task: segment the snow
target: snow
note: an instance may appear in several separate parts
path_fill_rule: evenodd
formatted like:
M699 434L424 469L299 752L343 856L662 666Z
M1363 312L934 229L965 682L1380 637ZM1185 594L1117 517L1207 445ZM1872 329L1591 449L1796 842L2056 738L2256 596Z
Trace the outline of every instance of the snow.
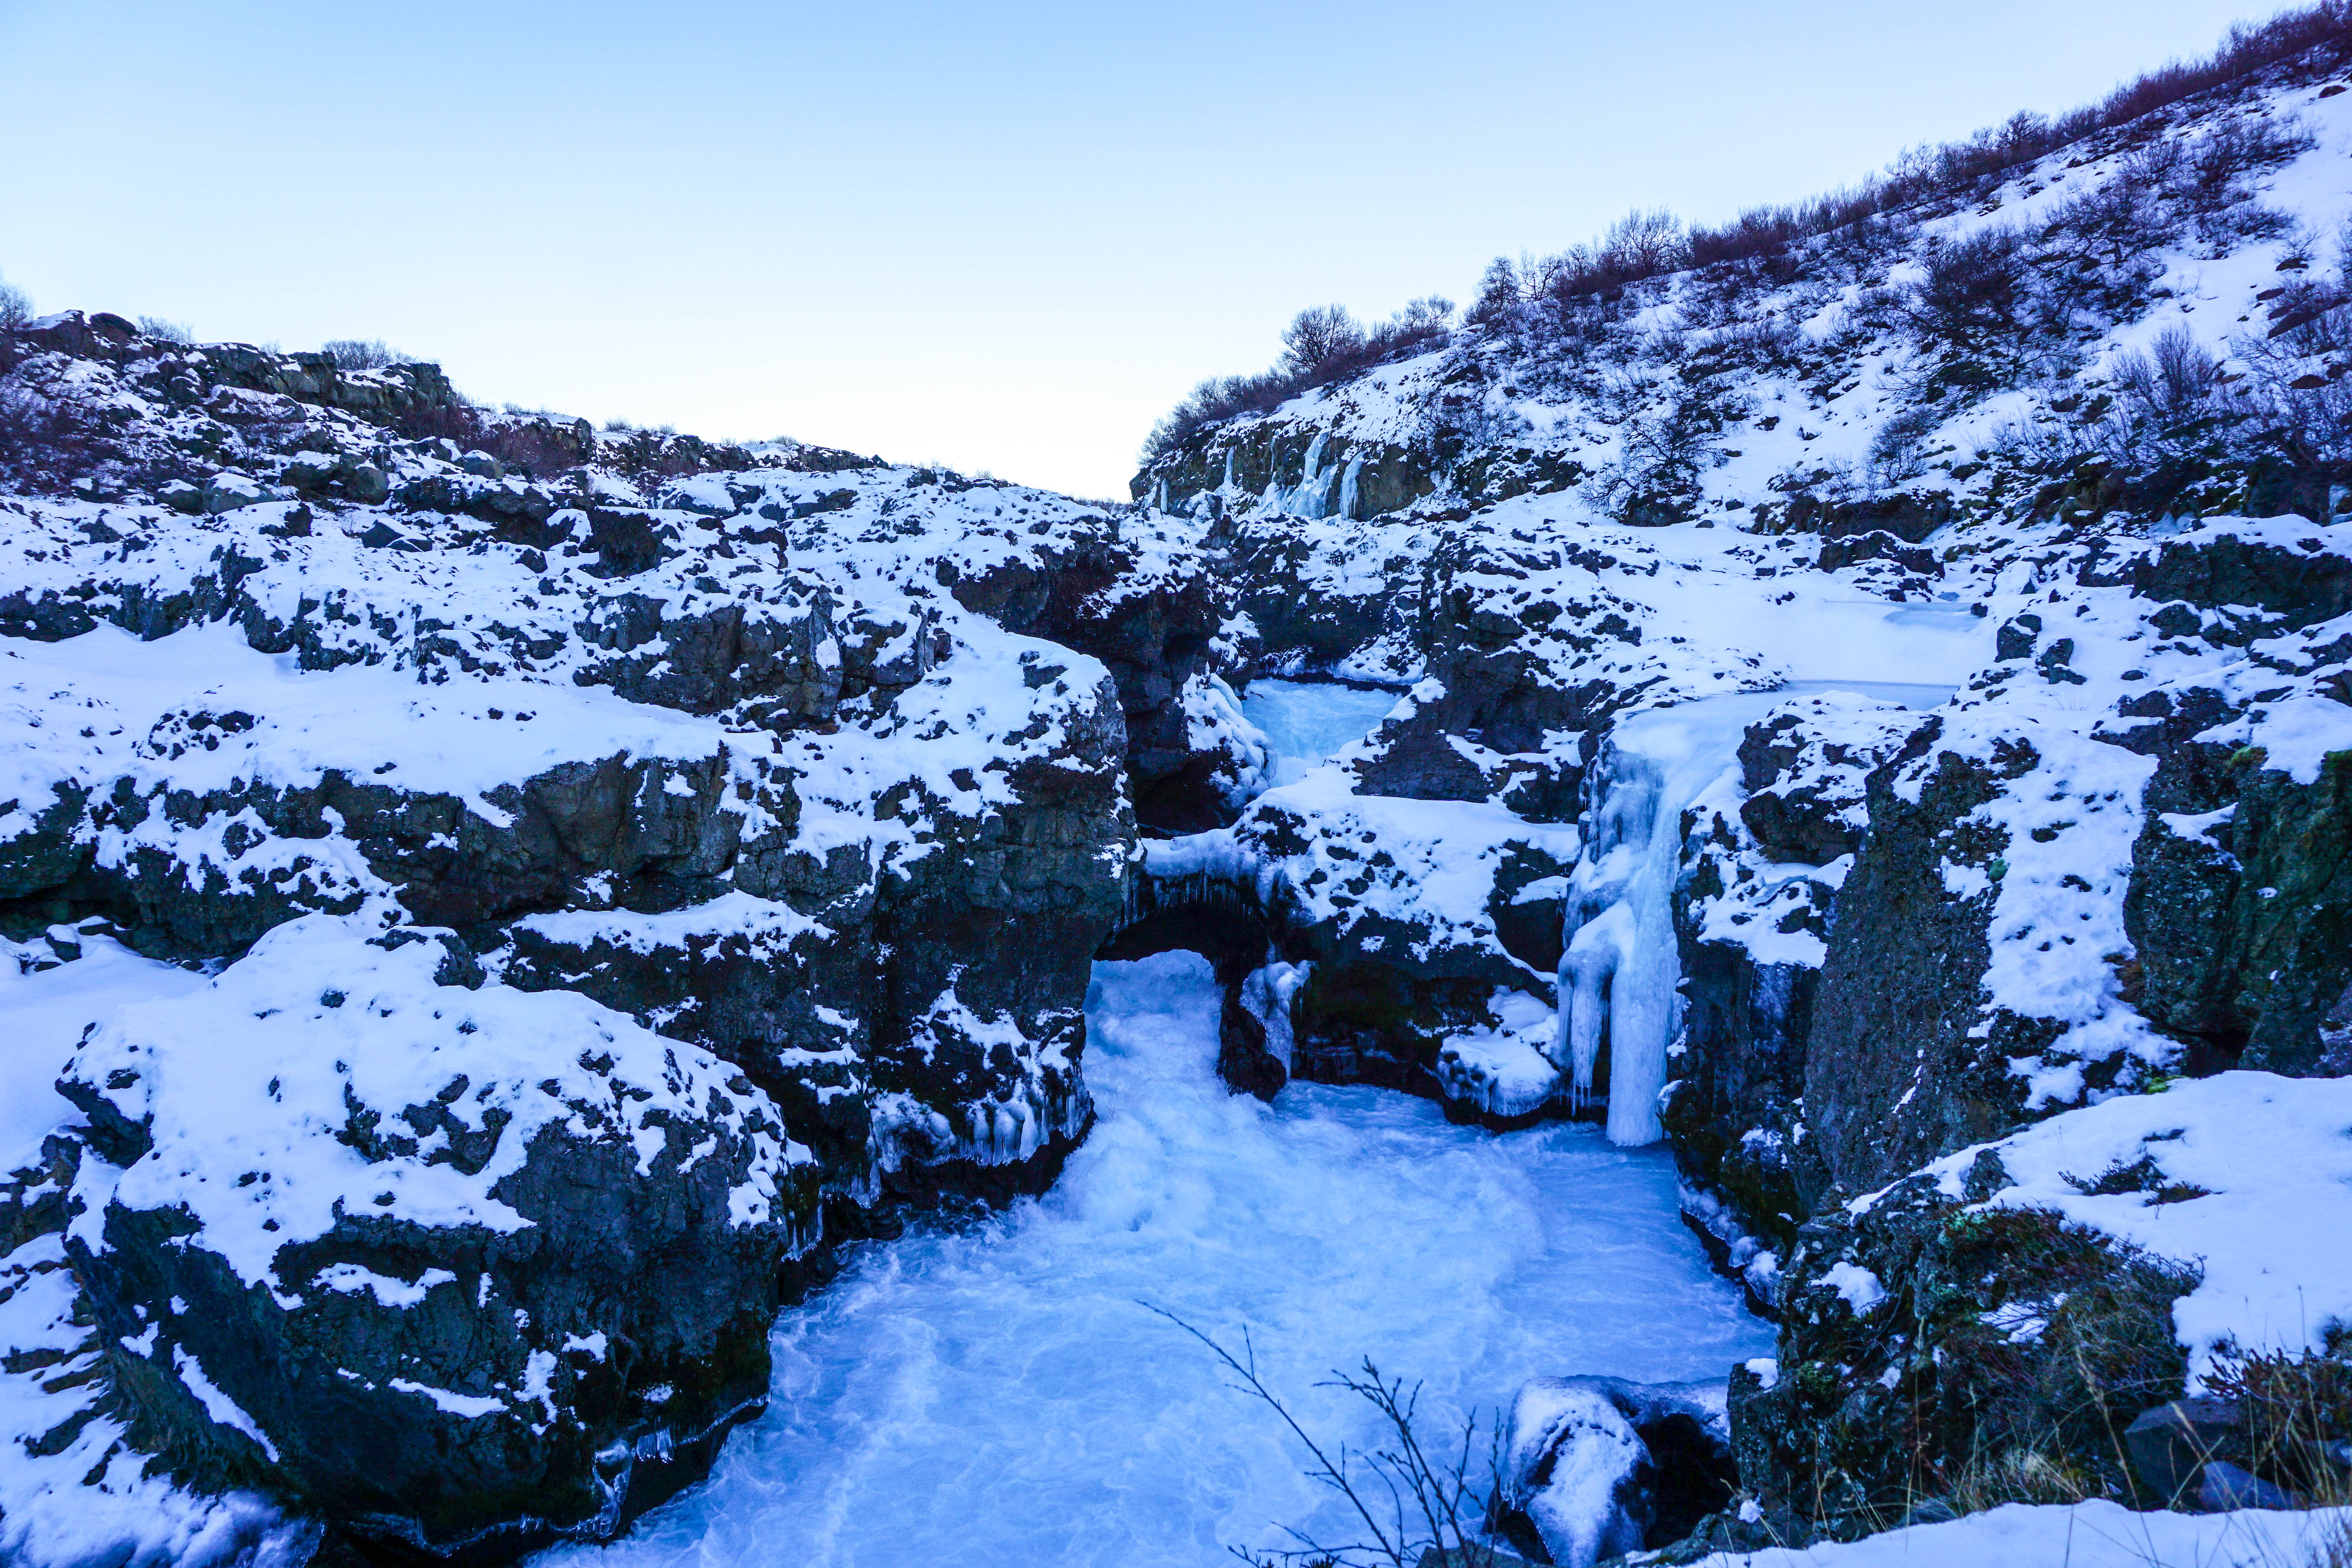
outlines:
M394 1390L425 1397L444 1412L469 1419L504 1413L509 1407L506 1398L490 1395L467 1395L404 1378L388 1379L386 1385Z
M1841 1262L1832 1266L1822 1274L1822 1280L1841 1297L1857 1317L1866 1315L1886 1299L1887 1293L1878 1277L1870 1270L1850 1262Z
M330 673L304 672L291 656L254 652L236 625L198 626L148 643L108 626L56 644L12 641L0 649L0 800L37 810L47 804L51 781L67 778L87 786L128 777L142 795L163 784L204 793L229 790L236 781L300 788L331 770L372 780L387 757L398 763L383 778L410 790L457 795L495 824L507 814L486 797L563 763L626 755L683 763L725 755L730 736L718 722L623 700L601 689L504 678L428 686L388 665L349 667ZM251 715L252 728L173 747L174 720L184 715Z
M1509 1118L1529 1114L1550 1103L1561 1087L1561 1074L1550 1058L1558 1035L1558 1009L1524 991L1502 991L1494 998L1495 1023L1448 1035L1440 1048L1436 1072L1449 1097L1473 1105L1493 1116Z
M1927 753L1898 769L1892 787L1915 800L1947 753L1970 757L1999 776L2015 741L2032 747L2033 764L1973 813L1970 820L1996 828L2007 842L1993 866L1943 864L1945 890L1957 900L1990 896L1990 959L1983 984L1990 1005L2063 1025L2063 1032L2041 1055L2014 1060L2012 1069L2029 1079L2028 1110L2072 1102L2083 1093L2083 1063L2126 1056L2145 1070L2163 1067L2175 1053L2121 997L2111 956L2132 951L2122 911L2142 817L2139 802L2155 761L2045 723L2025 724L1990 707L1953 716Z
M205 984L204 974L141 957L103 933L66 931L59 933L80 951L75 962L59 963L47 941L16 946L14 963L0 951L0 1172L13 1171L37 1161L45 1136L79 1115L52 1087L89 1026L121 1004L182 996ZM51 966L29 971L21 965L37 961Z
M382 1306L400 1308L418 1305L436 1285L456 1282L456 1275L445 1269L427 1268L414 1282L381 1275L354 1263L341 1263L323 1269L311 1279L314 1287L352 1294L367 1290Z
M1310 923L1329 922L1340 934L1388 943L1392 930L1401 933L1395 954L1413 963L1428 962L1444 951L1467 948L1491 954L1499 965L1517 965L1501 950L1487 907L1500 860L1508 845L1529 845L1564 859L1575 852L1575 828L1530 823L1490 802L1425 800L1355 794L1352 774L1339 763L1328 763L1256 797L1234 827L1144 844L1145 863L1155 877L1204 872L1255 878L1261 902L1292 900L1298 917ZM1537 984L1549 978L1526 972Z
M99 1388L76 1377L92 1373L100 1352L89 1328L74 1324L75 1293L58 1236L46 1235L27 1242L0 1262L0 1345L14 1370L0 1368L0 1431L12 1435L0 1444L0 1559L17 1568L85 1568L92 1563L120 1563L137 1568L299 1568L316 1547L317 1530L287 1521L261 1497L246 1491L205 1498L179 1489L164 1476L145 1474L147 1458L120 1446L125 1429L113 1416L90 1411ZM36 1438L58 1432L79 1419L79 1432L47 1454L35 1454L16 1435Z
M128 1122L147 1124L152 1148L125 1170L87 1158L74 1190L85 1205L75 1233L98 1247L110 1198L134 1209L181 1206L194 1223L191 1242L221 1255L246 1282L278 1286L273 1262L282 1248L328 1234L341 1210L383 1214L429 1226L476 1225L508 1233L529 1223L494 1194L542 1129L562 1123L584 1139L604 1127L623 1138L682 1119L709 1117L750 1141L755 1152L740 1223L770 1215L782 1170L814 1156L774 1134L782 1121L765 1097L702 1049L665 1039L577 994L437 985L433 978L445 950L426 940L385 952L330 916L307 916L275 928L209 985L173 998L130 1003L103 1022L76 1054L69 1072L101 1093ZM448 1132L436 1129L413 1154L373 1161L338 1138L354 1102L390 1111L439 1100L464 1124L478 1131L494 1112L505 1121L494 1152L476 1174L433 1155Z
M2201 1268L2203 1279L2173 1308L2178 1338L2191 1353L2192 1377L2210 1372L2216 1349L2231 1342L2248 1351L2317 1348L2331 1322L2352 1323L2352 1079L2284 1079L2265 1072L2234 1071L2174 1084L2161 1093L2122 1096L2044 1121L2006 1140L1961 1151L1926 1168L1955 1197L1979 1147L1993 1148L2012 1181L1989 1201L2005 1206L2042 1206L2158 1256ZM2146 1193L2087 1195L2065 1178L2090 1182L2113 1165L2134 1163L2146 1155L2168 1181L2204 1189L2207 1195L2158 1204Z
M2315 696L2298 696L2271 705L2258 719L2253 716L2200 733L2199 740L2258 744L2264 751L2263 767L2285 772L2296 784L2306 786L2315 784L2328 758L2352 751L2352 708L2330 699Z
M209 1379L195 1355L177 1344L172 1347L173 1368L180 1382L195 1396L214 1423L240 1432L258 1446L270 1460L276 1461L279 1456L276 1444L241 1406Z
M1628 1485L1648 1454L1631 1424L1609 1399L1595 1389L1534 1382L1521 1390L1512 1408L1512 1438L1506 1472L1516 1477L1531 1468L1535 1455L1549 1447L1553 1462L1546 1484L1520 1504L1543 1539L1552 1563L1561 1568L1591 1568L1598 1560L1641 1549L1641 1533L1618 1502L1619 1489Z
M784 904L735 889L703 903L661 913L642 913L623 910L572 910L530 915L515 922L518 930L528 931L561 944L584 948L599 942L640 954L687 947L693 940L740 935L781 947L803 935L831 937L830 928Z
M1574 936L1559 976L1519 974L1438 1053L1448 1091L1495 1117L1537 1111L1611 1058L1608 1139L1648 1142L1679 1025L1672 900L1688 807L1736 825L1740 731L1791 698L1945 708L1937 743L1895 783L1914 795L1939 759L2031 742L2036 760L1978 816L2009 845L1997 866L1955 858L1942 882L1989 916L1988 1005L2062 1026L2050 1049L2013 1062L2034 1115L2107 1095L2000 1144L2016 1184L1993 1201L2042 1203L2206 1271L2179 1309L2183 1342L2304 1345L2352 1303L2341 1251L2352 1114L2332 1089L2240 1074L2147 1096L2170 1051L2120 998L2121 900L2147 763L2090 736L2126 694L2211 682L2251 710L2208 734L2307 784L2352 743L2352 713L2299 668L2319 633L2231 650L2144 639L2145 602L2070 580L2084 548L2050 526L1969 519L1889 563L1817 571L1813 540L1747 534L1740 524L1807 485L1832 500L1862 495L1872 437L1919 379L1926 356L1868 326L1864 280L1811 278L1742 302L1748 321L1706 328L1696 279L1661 279L1626 291L1628 323L1706 339L1769 316L1801 328L1835 374L1726 373L1736 412L1701 482L1706 521L1632 531L1601 515L1598 484L1360 521L1366 442L1413 447L1442 434L1460 362L1425 353L1237 423L1295 455L1256 498L1224 489L1216 527L1264 525L1297 563L1296 589L1366 607L1378 628L1316 669L1414 690L1262 679L1234 694L1255 630L1236 613L1177 696L1192 748L1229 758L1235 828L1144 848L1152 872L1233 875L1384 962L1508 965L1487 910L1499 863L1525 847L1576 866L1518 897L1565 897ZM1124 556L1100 609L1203 571L1210 515L1091 517L1080 502L905 468L586 479L604 501L653 506L670 560L611 584L429 512L400 513L397 533L464 550L367 550L383 514L356 508L297 539L257 445L210 487L255 504L201 519L133 501L0 500L8 584L131 621L192 591L258 606L144 644L116 629L0 647L0 849L20 842L62 787L142 796L311 787L333 773L456 795L493 826L514 819L513 785L562 763L648 759L647 799L716 794L778 849L902 869L1013 801L1012 770L1117 723L1101 664L992 626L942 590L1003 569L1037 574L1075 534ZM1206 1075L1214 1010L1195 967L1175 959L1104 972L1093 1064L1107 1121L1051 1197L862 1257L843 1286L782 1329L778 1408L709 1491L671 1505L646 1552L1072 1561L1059 1523L1119 1562L1204 1554L1316 1505L1127 1300L1152 1293L1229 1330L1255 1317L1270 1354L1303 1381L1365 1349L1434 1369L1440 1404L1472 1405L1528 1373L1713 1363L1753 1339L1716 1317L1723 1287L1685 1278L1658 1163L1557 1126L1497 1143L1370 1094L1294 1085L1273 1110L1225 1099ZM0 1155L23 1165L74 1111L48 1087L69 1058L159 1141L128 1173L84 1162L83 1198L187 1199L201 1236L254 1279L336 1205L389 1187L395 1213L446 1223L521 1224L481 1178L394 1160L357 1176L327 1138L351 1096L387 1104L434 1098L466 1063L456 1115L525 1112L500 1161L543 1119L662 1084L682 1103L726 1080L724 1068L572 998L435 986L431 942L387 952L317 920L280 930L216 980L140 959L95 931L14 945L0 970ZM1446 694L1423 666L1432 618L1459 615L1583 714L1528 743L1554 767L1601 743L1585 832L1524 821L1496 801L1401 801L1354 793L1366 737ZM2011 432L2063 431L2054 406L2176 323L2226 358L2278 276L2279 245L2182 241L2155 258L2162 299L2082 326L2082 374L1939 404L1917 489L1988 500L1962 460ZM671 620L748 613L837 681L851 658L913 683L783 736L744 703L704 718L616 698L602 684L677 650L637 637L651 606ZM91 1472L88 1521L153 1514L122 1541L268 1528L234 1500L201 1504L131 1476L102 1416L43 1470L0 1444L0 1558L25 1542L113 1560L37 1478ZM399 913L349 839L274 841L253 811L75 829L103 867L159 849L189 876L293 867L367 900L367 930ZM520 923L550 942L648 952L731 937L778 965L832 931L790 906L730 890L688 910L561 910ZM920 1152L1008 1161L1084 1125L1084 1091L1052 1104L1018 1089L960 1124L901 1094L873 1106L877 1165ZM1656 405L1599 421L1589 388L1482 376L1474 416L1540 454L1611 465ZM2025 223L2132 173L2095 144L2022 168L1992 199L1926 221L1874 283L1915 280L1927 244ZM1852 862L1764 867L1701 928L1765 964L1819 965L1819 925L1761 920L1835 890ZM2252 184L2321 233L2345 217L2352 101L2296 89L2255 107L2305 115L2314 149ZM10 1344L86 1357L50 1237L12 1255L0 1314ZM2352 554L2352 529L2289 520L2169 520L2151 532ZM1989 1560L2093 1510L2010 1510L1906 1536ZM2029 607L2076 646L2063 679L1990 665L1997 626ZM413 1308L454 1278L343 1267L276 1284ZM2210 1196L2086 1195L2065 1180L2140 1154ZM1242 987L1280 1057L1302 968L1269 963ZM949 990L922 1025L1020 1053L1010 1016L981 1016ZM48 1431L72 1405L7 1373L5 1435ZM740 1224L772 1215L778 1171L805 1152L774 1143L730 1204ZM161 422L113 368L82 361L65 371L113 414ZM617 1066L529 1087L587 1036L612 1045ZM1881 1305L1886 1284L1849 1263L1829 1280L1857 1313ZM2194 146L2237 107L2189 104L2163 135ZM314 454L381 437L314 407ZM414 447L378 458L398 481L457 478ZM303 657L256 653L257 626L303 625ZM1777 1258L1738 1237L1732 1258L1768 1297ZM1902 724L1857 707L1822 730L1883 739ZM1634 354L1613 390L1637 402L1669 379ZM665 1148L658 1126L623 1119L641 1168ZM392 1386L454 1410L472 1397L404 1381ZM876 802L911 783L919 807L882 817ZM906 1474L946 1478L908 1514ZM1483 772L1514 762L1454 736Z
M1856 1542L1714 1554L1697 1560L1693 1568L1987 1568L1995 1564L2063 1564L2067 1568L2257 1568L2326 1561L2320 1547L2352 1526L2352 1510L2305 1513L2249 1510L2214 1515L2130 1511L2112 1502L2095 1500L2070 1506L2011 1504L1954 1521L1891 1531Z
M1102 1117L1053 1192L965 1226L938 1226L860 1254L837 1285L779 1323L770 1412L733 1438L707 1485L648 1515L625 1541L542 1560L600 1568L747 1561L1194 1567L1235 1544L1277 1543L1283 1523L1336 1535L1348 1522L1299 1471L1273 1415L1234 1393L1207 1353L1137 1302L1167 1308L1237 1348L1246 1325L1262 1370L1314 1430L1359 1444L1373 1435L1350 1400L1313 1384L1365 1357L1425 1385L1422 1405L1434 1431L1473 1407L1491 1417L1529 1375L1591 1371L1656 1382L1706 1377L1769 1348L1769 1329L1743 1311L1736 1289L1712 1275L1675 1215L1675 1174L1664 1152L1616 1150L1591 1128L1555 1122L1500 1138L1446 1122L1434 1103L1374 1089L1292 1083L1271 1107L1228 1092L1213 1075L1219 1000L1204 961L1176 952L1097 970L1087 1065Z

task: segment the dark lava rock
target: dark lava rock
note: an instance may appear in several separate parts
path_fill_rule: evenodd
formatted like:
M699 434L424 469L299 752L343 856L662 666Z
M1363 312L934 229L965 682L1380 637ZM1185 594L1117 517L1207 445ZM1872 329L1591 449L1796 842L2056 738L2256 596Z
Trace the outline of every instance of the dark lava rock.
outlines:
M2172 1302L2197 1285L2197 1274L2035 1208L1970 1208L2008 1184L1997 1155L1984 1151L1955 1194L1927 1174L1904 1181L1858 1214L1842 1206L1807 1224L1784 1273L1778 1363L1733 1369L1729 1415L1741 1479L1769 1516L1792 1516L1836 1539L1865 1534L1900 1518L1917 1499L1948 1497L1965 1481L1999 1486L2042 1467L2110 1495L2133 1496L2133 1479L2122 1462L2124 1428L2137 1412L2181 1394L2188 1358L2172 1333Z
M73 1268L108 1336L108 1374L141 1442L199 1481L264 1485L354 1535L442 1558L499 1560L556 1538L596 1539L702 1470L723 1431L763 1403L781 1266L817 1241L814 1160L785 1138L775 1108L732 1068L578 996L439 984L445 946L403 931L371 945L327 916L280 925L211 986L183 1000L130 1008L84 1043L59 1086L89 1116L68 1244Z
M2352 979L2352 752L2328 754L2307 781L2271 763L2255 729L2253 742L2199 739L2239 711L2219 690L2153 691L2128 709L2140 722L2123 731L2124 742L2157 759L2125 910L2139 966L2140 1005L2156 1024L2191 1044L2199 1070L2242 1065L2291 1075L2352 1073L2352 1056L2330 1041Z

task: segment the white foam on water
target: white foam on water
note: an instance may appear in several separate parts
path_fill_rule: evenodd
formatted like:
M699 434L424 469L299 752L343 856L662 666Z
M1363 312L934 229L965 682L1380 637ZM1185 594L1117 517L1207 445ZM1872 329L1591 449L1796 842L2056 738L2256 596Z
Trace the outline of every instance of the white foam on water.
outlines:
M720 1565L1211 1565L1229 1545L1282 1546L1284 1524L1352 1539L1330 1496L1306 1480L1272 1414L1235 1392L1202 1348L1138 1302L1165 1307L1236 1347L1246 1325L1263 1373L1319 1435L1360 1445L1376 1436L1357 1405L1314 1382L1370 1355L1384 1370L1426 1381L1423 1411L1441 1433L1471 1406L1491 1413L1529 1375L1596 1372L1653 1381L1721 1376L1734 1361L1769 1352L1771 1334L1713 1274L1677 1218L1675 1172L1664 1152L1612 1148L1595 1128L1558 1123L1500 1136L1447 1123L1435 1104L1378 1089L1291 1084L1271 1107L1227 1092L1213 1076L1218 995L1204 960L1175 952L1097 969L1087 1068L1102 1118L1054 1190L966 1229L934 1228L866 1248L835 1286L779 1321L772 1408L731 1439L708 1482L651 1513L615 1546L550 1553L551 1563Z
M1277 787L1296 782L1316 765L1371 733L1402 699L1400 693L1322 681L1296 681L1263 678L1251 682L1242 700L1243 714L1265 736L1272 756L1267 787Z

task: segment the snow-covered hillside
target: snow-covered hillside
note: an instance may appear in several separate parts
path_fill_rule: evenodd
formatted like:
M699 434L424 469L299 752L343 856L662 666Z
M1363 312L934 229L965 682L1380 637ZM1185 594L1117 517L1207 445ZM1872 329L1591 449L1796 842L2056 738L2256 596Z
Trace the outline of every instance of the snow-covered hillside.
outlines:
M1404 1083L1501 1126L1537 1113L1605 1113L1612 1137L1674 1142L1692 1224L1784 1325L1782 1366L1733 1385L1742 1476L1783 1532L1883 1523L1919 1492L1981 1486L1985 1463L2053 1465L2092 1493L2132 1493L2115 1433L2075 1407L2111 1397L2117 1421L2261 1353L2340 1355L2352 1298L2316 1236L2345 1220L2329 1076L2352 1067L2352 886L2343 879L2352 705L2352 105L2342 57L2321 48L1905 210L1743 259L1569 293L1559 268L1502 268L1449 342L1184 432L1137 476L1139 499L1192 520L1235 565L1247 647L1265 670L1391 683L1405 699L1373 738L1309 778L1261 794L1223 833L1150 846L1133 917L1151 931L1249 919L1271 942L1265 968L1229 959L1237 1029L1308 1076ZM2147 1365L2079 1383L2064 1363L2124 1334L2164 1346ZM1976 1303L2051 1329L1988 1337L1953 1270L1969 1259Z

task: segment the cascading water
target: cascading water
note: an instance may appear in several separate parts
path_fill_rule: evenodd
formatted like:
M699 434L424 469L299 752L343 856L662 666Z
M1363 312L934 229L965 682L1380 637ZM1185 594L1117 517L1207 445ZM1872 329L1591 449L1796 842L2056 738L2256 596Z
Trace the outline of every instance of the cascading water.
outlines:
M1680 963L1671 906L1681 858L1684 810L1733 763L1745 728L1792 696L1832 689L1916 707L1933 707L1950 694L1950 686L1806 680L1770 692L1722 695L1633 716L1617 722L1587 783L1586 843L1570 879L1567 947L1559 973L1567 1071L1572 1097L1593 1100L1602 1047L1607 1047L1607 1134L1613 1142L1633 1146L1662 1137L1657 1101L1665 1084L1668 1050L1681 1026Z
M1233 1545L1281 1544L1286 1524L1343 1540L1350 1518L1307 1479L1273 1415L1238 1394L1202 1348L1138 1302L1166 1308L1237 1348L1246 1326L1262 1371L1318 1436L1360 1447L1378 1436L1348 1399L1315 1384L1370 1355L1386 1371L1424 1382L1423 1416L1434 1436L1474 1408L1491 1415L1528 1376L1591 1372L1659 1382L1718 1376L1738 1359L1769 1353L1770 1331L1709 1268L1678 1220L1675 1168L1663 1152L1612 1149L1594 1128L1558 1122L1500 1137L1449 1122L1436 1103L1375 1089L1292 1083L1271 1106L1229 1092L1214 1075L1220 995L1205 960L1172 953L1097 968L1087 1066L1101 1118L1052 1192L970 1225L929 1225L862 1250L838 1281L778 1322L771 1409L732 1438L708 1482L652 1512L615 1545L551 1553L568 1568L951 1564L1205 1568Z
M770 1410L734 1436L707 1482L650 1513L618 1543L548 1553L568 1568L849 1565L1200 1565L1224 1560L1227 1545L1282 1544L1285 1526L1349 1540L1352 1518L1306 1476L1275 1416L1239 1395L1203 1349L1139 1303L1165 1308L1236 1348L1247 1331L1261 1370L1318 1436L1360 1450L1381 1437L1356 1403L1318 1383L1366 1359L1422 1384L1423 1431L1444 1435L1473 1410L1493 1417L1529 1376L1591 1372L1653 1382L1718 1377L1732 1362L1769 1352L1770 1332L1708 1267L1680 1223L1675 1168L1663 1152L1614 1149L1593 1129L1558 1121L1500 1137L1449 1121L1436 1103L1374 1089L1291 1083L1270 1106L1230 1092L1215 1075L1221 994L1205 960L1174 952L1097 967L1085 1066L1100 1119L1052 1191L976 1222L920 1224L898 1241L864 1247L835 1284L778 1321ZM1257 681L1243 705L1292 776L1370 731L1396 697L1335 684Z
M1301 518L1320 519L1331 514L1336 464L1324 464L1321 457L1328 437L1326 432L1318 431L1312 438L1302 458L1299 483L1291 487L1282 487L1278 478L1269 483L1266 498L1280 511ZM1351 478L1358 465L1351 464L1348 473Z
M1336 682L1260 679L1250 683L1241 701L1241 712L1264 736L1269 753L1265 783L1269 788L1294 783L1312 768L1372 731L1402 699L1400 692L1350 686Z

